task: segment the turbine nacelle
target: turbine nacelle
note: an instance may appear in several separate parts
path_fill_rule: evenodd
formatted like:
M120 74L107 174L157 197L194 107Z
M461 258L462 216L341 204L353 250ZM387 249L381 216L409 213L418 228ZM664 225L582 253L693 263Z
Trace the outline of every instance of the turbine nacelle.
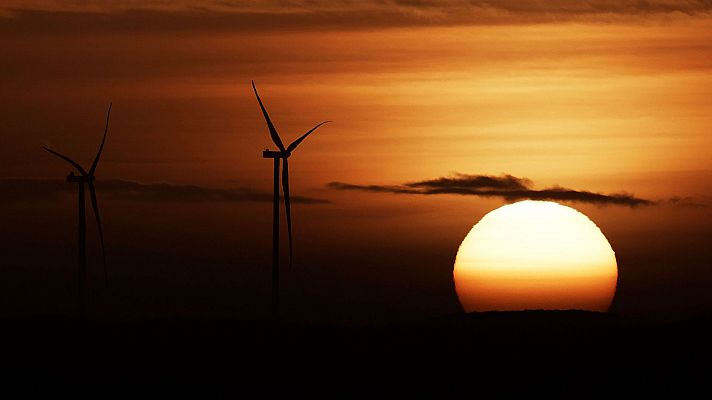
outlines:
M278 151L264 150L263 153L263 158L273 158L271 159L278 158L285 158L285 159L291 156L291 152L287 151Z
M68 182L81 183L85 183L94 182L96 178L92 175L76 175L72 170L68 176L67 175L66 181Z

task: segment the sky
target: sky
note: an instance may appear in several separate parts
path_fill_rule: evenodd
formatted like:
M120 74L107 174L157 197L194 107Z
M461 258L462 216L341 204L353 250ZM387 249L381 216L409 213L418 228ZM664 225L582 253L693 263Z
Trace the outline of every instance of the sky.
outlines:
M682 318L712 307L712 251L707 244L712 230L712 161L708 150L712 144L712 5L707 1L323 1L201 2L125 1L9 1L0 4L0 136L0 248L5 276L0 281L0 315L65 314L74 310L76 211L74 187L62 181L70 169L40 148L47 145L90 165L100 140L108 104L113 103L108 140L96 177L106 239L110 284L104 287L94 224L89 224L90 309L99 318L157 318L161 317L252 318L268 313L271 218L272 163L260 156L271 142L250 84L253 79L284 141L290 142L321 121L332 120L302 143L290 160L295 240L294 268L283 272L285 316L316 321L367 322L431 317L460 311L451 276L456 251L470 228L487 213L509 202L531 198L559 201L584 213L600 227L616 253L620 277L612 311L643 318Z

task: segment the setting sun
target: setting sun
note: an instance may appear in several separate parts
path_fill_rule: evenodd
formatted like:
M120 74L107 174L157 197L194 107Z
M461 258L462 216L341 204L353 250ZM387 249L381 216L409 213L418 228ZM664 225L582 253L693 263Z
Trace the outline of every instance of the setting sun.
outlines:
M487 214L472 229L462 243L457 254L454 270L454 276L458 297L465 311L544 309L579 309L597 311L606 311L610 305L616 288L617 276L617 265L615 255L609 243L598 227L585 215L571 208L553 202L535 201L524 201L499 208Z

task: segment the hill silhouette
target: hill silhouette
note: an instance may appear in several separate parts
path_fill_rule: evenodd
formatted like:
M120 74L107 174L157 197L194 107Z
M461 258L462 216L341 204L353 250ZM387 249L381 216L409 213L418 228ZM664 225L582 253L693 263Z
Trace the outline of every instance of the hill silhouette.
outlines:
M81 321L55 318L6 319L1 321L3 398L12 395L63 395L98 396L135 393L136 388L151 388L141 393L204 394L206 390L239 392L241 385L286 384L312 385L321 391L327 385L391 384L413 393L430 384L444 384L443 389L464 390L475 395L536 394L578 396L652 395L709 392L708 381L712 313L705 313L684 321L663 323L642 321L606 313L575 311L527 311L461 314L420 321L354 327L293 322L169 320L118 322Z

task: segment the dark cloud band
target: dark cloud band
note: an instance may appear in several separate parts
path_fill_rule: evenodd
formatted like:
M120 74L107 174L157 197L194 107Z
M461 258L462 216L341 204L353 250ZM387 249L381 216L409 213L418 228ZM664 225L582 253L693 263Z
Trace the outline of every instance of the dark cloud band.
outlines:
M509 201L528 199L578 202L596 204L604 204L623 205L631 207L656 204L656 202L625 193L607 194L576 190L560 187L554 187L539 190L532 188L532 183L529 179L516 177L509 175L498 176L458 174L454 176L406 183L402 185L358 185L339 182L332 182L327 185L330 189L343 190L355 190L379 193L430 195L446 194L467 195L485 197L497 197Z
M98 180L95 185L100 196L124 200L159 201L208 202L273 202L273 194L250 188L213 188L190 185L180 185L164 183L153 183L149 184L120 180ZM61 180L39 179L1 179L0 184L0 202L20 202L53 200L63 195L76 192L75 186ZM299 196L290 196L291 203L310 204L326 204L329 200Z

